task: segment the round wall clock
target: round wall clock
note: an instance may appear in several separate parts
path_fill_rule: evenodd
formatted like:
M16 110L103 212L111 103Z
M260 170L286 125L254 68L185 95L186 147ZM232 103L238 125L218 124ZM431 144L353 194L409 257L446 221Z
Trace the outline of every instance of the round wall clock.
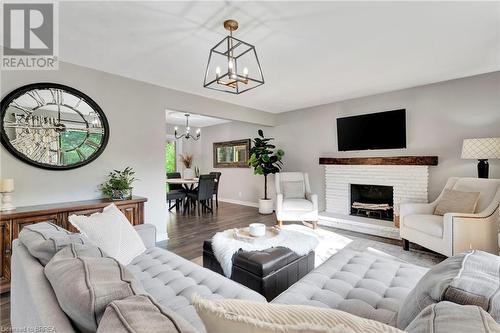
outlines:
M106 118L101 108L89 97L76 89L63 85L51 83L37 83L21 87L11 92L2 100L0 108L1 129L1 140L4 147L16 157L27 163L40 168L55 170L65 170L80 167L96 159L105 149L109 136L109 126Z

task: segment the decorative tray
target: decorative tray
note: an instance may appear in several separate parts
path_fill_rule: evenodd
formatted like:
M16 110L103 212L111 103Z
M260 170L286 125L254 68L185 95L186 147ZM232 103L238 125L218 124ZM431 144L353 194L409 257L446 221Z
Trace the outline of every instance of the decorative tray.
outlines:
M275 237L279 234L280 230L276 227L272 226L273 227L266 227L266 233L264 236L260 236L258 237L250 235L249 228L250 227L240 228L235 228L234 231L234 238L242 241L251 242L258 240L267 239Z

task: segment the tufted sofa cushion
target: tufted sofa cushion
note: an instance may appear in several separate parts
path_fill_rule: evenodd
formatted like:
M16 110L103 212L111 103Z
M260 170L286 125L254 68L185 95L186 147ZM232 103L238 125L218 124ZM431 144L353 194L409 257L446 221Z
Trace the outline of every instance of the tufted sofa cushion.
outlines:
M361 317L378 321L394 326L396 325L397 313L403 301L422 276L426 273L427 269L406 263L394 258L371 249L366 250L362 252L350 249L343 249L333 256L320 266L273 300L272 303L297 304L316 306L342 310Z
M145 290L160 304L167 307L183 317L200 332L206 332L204 325L191 303L192 295L197 294L206 299L231 298L266 302L265 298L259 294L221 275L204 268L173 253L159 248L153 247L134 259L127 267L141 282Z

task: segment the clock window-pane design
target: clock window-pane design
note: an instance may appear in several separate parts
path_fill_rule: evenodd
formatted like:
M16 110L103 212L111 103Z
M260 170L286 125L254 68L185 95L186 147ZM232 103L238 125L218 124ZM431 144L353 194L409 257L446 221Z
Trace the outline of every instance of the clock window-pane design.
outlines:
M89 97L77 90L63 85L47 83L40 83L22 87L12 92L3 99L1 107L1 126L2 142L7 149L17 157L29 164L48 169L72 169L89 163L100 155L106 146L109 135L109 128L105 115L98 105Z

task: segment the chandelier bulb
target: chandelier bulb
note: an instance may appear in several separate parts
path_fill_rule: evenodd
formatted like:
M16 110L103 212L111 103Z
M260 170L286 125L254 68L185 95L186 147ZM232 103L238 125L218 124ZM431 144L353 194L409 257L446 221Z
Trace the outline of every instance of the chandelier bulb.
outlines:
M218 67L217 65L216 69L215 73L216 71L216 76L219 77L221 73L221 70L219 66Z
M249 72L247 67L244 67L243 72L243 74L246 78L248 76L248 72Z

